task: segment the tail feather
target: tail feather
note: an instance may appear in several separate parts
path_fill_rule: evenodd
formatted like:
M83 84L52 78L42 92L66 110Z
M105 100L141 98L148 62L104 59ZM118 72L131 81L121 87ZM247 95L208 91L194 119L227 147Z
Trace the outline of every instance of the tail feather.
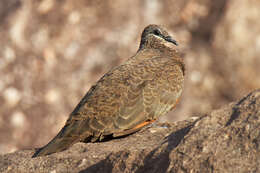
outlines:
M79 138L75 137L76 136L72 137L70 134L69 128L66 128L69 126L64 126L61 131L57 134L57 136L52 139L48 144L41 148L36 151L32 157L33 158L35 157L48 155L53 153L60 152L67 149L68 148L75 143L79 141Z
M90 131L89 125L89 119L85 119L87 120L77 121L72 121L69 123L67 122L66 124L57 135L57 136L50 141L47 145L37 150L32 157L44 156L47 155L65 150L74 144L80 141L84 140L88 140L91 138L92 134Z
M60 152L67 149L68 148L75 143L76 143L75 141L71 140L66 140L63 138L55 139L55 137L52 141L45 146L37 150L32 157L33 158L35 157L48 155L53 153Z

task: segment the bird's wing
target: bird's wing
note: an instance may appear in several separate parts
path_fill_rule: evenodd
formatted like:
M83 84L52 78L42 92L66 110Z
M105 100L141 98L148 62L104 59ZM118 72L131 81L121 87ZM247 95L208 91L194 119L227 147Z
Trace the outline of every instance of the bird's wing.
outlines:
M148 59L135 66L131 72L131 79L128 80L130 84L127 88L126 96L121 99L121 104L118 111L114 119L114 124L117 129L113 132L114 136L122 136L136 131L158 118L160 116L165 114L174 107L182 91L183 79L183 72L180 66L173 61L167 58L159 57L154 57L156 58Z

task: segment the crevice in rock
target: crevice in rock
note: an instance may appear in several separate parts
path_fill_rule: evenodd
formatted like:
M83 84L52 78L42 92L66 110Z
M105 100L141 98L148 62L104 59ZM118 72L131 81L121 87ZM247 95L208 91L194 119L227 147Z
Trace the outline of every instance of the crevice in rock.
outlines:
M233 111L231 115L229 120L227 122L225 126L229 126L233 121L239 117L240 113L239 109L236 107L235 107L231 110Z
M225 126L229 126L234 120L238 118L241 113L239 106L243 104L245 102L243 101L250 100L250 102L247 106L251 105L256 103L256 100L257 98L250 99L250 98L253 94L256 95L254 94L260 91L258 90L257 90L254 92L249 94L245 97L238 101L238 102L232 109L232 113L229 120L227 122Z

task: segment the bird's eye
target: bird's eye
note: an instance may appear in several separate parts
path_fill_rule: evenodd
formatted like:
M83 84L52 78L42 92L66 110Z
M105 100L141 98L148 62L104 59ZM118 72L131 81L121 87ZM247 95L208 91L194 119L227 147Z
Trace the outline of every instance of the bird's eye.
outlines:
M161 31L157 29L155 31L154 29L154 34L158 36L163 34L161 32Z

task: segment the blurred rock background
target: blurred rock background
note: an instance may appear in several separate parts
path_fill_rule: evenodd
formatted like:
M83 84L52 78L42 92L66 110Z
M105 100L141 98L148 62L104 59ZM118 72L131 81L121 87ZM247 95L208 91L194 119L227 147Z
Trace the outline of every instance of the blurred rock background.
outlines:
M179 49L182 53L187 66L185 89L181 101L176 110L163 117L160 121L175 121L202 114L235 100L252 90L260 87L260 0L254 0L247 1L241 0L221 0L217 1L205 0L164 0L133 0L129 1L111 0L106 1L96 0L0 0L0 7L0 147L0 153L5 153L24 148L40 147L48 142L60 129L73 109L90 87L96 81L111 68L123 62L135 53L139 45L140 35L144 27L149 24L161 24L165 26L179 43Z

